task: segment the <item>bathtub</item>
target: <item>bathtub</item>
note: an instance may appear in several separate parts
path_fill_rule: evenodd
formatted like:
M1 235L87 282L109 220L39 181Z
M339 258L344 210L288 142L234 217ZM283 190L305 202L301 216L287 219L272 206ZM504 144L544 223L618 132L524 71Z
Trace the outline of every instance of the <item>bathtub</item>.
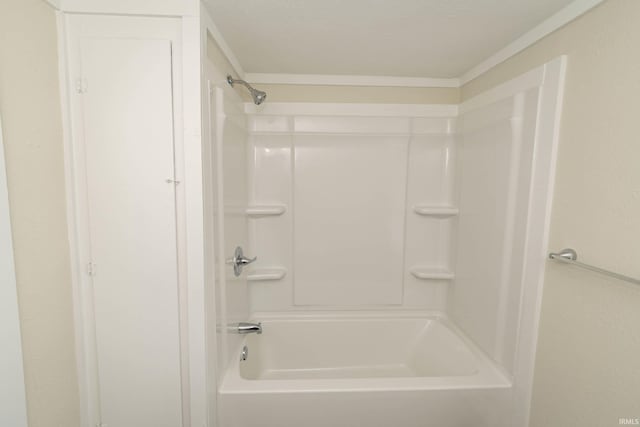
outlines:
M319 314L256 315L254 321L262 321L263 333L246 336L241 346L247 349L247 360L241 360L241 347L230 364L219 389L220 427L391 427L492 427L509 426L505 415L511 396L512 386L507 376L481 351L442 315L395 313L378 314L346 313L341 315Z

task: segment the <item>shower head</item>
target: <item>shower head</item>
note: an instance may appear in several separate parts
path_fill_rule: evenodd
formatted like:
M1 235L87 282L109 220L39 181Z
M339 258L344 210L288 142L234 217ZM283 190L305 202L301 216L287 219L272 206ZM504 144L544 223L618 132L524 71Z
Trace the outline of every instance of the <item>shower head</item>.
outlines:
M254 88L248 83L243 80L237 79L233 79L231 75L227 75L227 82L233 87L236 82L243 85L247 88L251 95L253 100L256 105L260 105L265 100L267 95L266 92L258 90Z
M261 103L265 101L267 95L266 92L255 89L250 87L249 90L253 99L253 100L256 105L260 105Z

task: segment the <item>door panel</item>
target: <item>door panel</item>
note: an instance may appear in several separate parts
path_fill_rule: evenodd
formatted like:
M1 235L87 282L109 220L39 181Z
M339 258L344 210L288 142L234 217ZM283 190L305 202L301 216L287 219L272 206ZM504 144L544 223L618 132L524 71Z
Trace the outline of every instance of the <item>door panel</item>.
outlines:
M99 387L102 422L110 427L158 426L175 427L181 425L181 406L178 283L176 236L173 132L171 43L167 40L115 39L84 39L81 45L81 63L86 92L82 97L83 106L88 210L93 268L93 289Z

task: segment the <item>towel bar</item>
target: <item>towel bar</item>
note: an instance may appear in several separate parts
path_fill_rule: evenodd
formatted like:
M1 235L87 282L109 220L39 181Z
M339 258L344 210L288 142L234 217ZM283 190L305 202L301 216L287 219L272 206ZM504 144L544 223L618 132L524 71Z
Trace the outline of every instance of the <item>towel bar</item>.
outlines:
M555 253L553 252L549 253L549 258L553 260L573 265L618 279L640 285L640 279L633 278L629 276L624 275L604 269L587 264L577 261L577 252L573 249L567 248Z

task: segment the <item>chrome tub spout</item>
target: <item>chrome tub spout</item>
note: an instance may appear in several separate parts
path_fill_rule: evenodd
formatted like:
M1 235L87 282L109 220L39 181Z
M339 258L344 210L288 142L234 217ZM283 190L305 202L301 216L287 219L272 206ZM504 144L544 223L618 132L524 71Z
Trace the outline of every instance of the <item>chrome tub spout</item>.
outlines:
M229 332L233 333L242 334L248 334L253 333L262 334L262 328L261 323L240 322L230 326Z

